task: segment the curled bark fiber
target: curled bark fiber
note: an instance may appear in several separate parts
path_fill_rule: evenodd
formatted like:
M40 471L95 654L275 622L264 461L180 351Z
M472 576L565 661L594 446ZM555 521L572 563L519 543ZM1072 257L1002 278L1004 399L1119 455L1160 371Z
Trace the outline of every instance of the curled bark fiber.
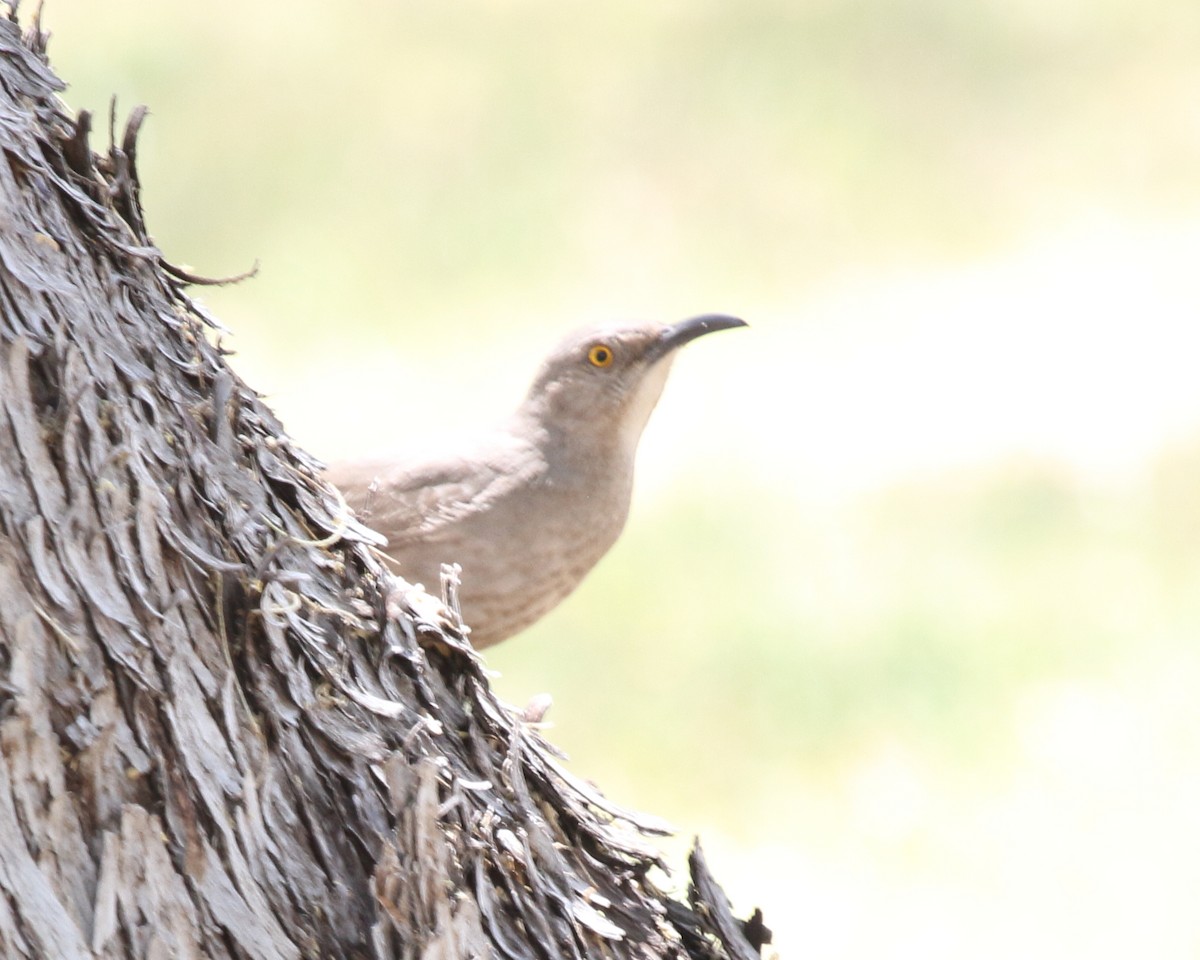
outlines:
M12 958L593 957L745 956L748 948L714 884L685 906L668 902L646 878L658 855L646 837L660 827L615 806L564 770L540 735L492 695L481 665L449 617L419 612L396 590L372 552L373 534L357 524L256 394L230 371L210 336L215 325L185 293L197 279L165 263L145 229L135 166L140 109L105 155L92 152L89 117L66 114L37 27L23 34L11 16L0 20L0 769L0 956Z

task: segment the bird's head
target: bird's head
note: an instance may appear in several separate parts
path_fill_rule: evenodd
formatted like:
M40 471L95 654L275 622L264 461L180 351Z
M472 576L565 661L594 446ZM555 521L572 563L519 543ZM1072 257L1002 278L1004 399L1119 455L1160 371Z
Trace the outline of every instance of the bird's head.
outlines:
M680 347L706 333L747 325L741 319L719 314L705 314L670 325L654 324L628 325L589 329L569 336L546 359L534 380L522 408L522 415L535 417L545 429L551 443L572 442L573 438L593 438L600 443L613 443L632 456L645 424L661 393L673 359Z

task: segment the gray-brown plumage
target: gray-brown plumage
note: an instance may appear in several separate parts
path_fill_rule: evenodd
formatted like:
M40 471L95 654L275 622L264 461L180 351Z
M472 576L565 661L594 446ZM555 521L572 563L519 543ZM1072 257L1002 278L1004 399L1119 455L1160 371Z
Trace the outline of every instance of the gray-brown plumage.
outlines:
M623 326L580 332L566 339L543 363L522 404L504 426L461 455L428 462L355 461L333 465L327 475L362 519L389 540L386 551L405 579L436 591L443 562L462 565L461 608L473 645L480 648L496 643L531 625L566 597L616 541L628 515L636 449L646 422L659 397L677 349L704 333L745 325L742 320L722 315L703 315L672 325Z

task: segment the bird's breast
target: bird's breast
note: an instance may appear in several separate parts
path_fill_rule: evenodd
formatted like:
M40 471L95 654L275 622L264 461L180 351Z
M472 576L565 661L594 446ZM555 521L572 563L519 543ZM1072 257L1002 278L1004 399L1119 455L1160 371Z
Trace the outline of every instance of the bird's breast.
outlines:
M448 542L445 546L457 555L442 562L458 562L463 568L461 594L464 617L473 630L472 640L480 647L507 637L536 621L572 592L618 539L630 508L628 492L616 484L575 484L560 476L543 478L511 493L475 519L477 530L465 531L455 551Z

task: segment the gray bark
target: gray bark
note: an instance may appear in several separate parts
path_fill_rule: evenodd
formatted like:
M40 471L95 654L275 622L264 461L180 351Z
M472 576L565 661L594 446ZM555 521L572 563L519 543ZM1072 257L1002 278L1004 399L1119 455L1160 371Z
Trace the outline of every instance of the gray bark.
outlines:
M494 698L480 663L452 621L413 610L371 553L372 535L350 518L311 457L295 447L257 395L230 371L210 335L215 325L185 292L195 280L165 262L143 226L135 161L140 110L105 155L92 153L88 117L66 113L36 24L23 35L12 17L0 21L0 690L0 956L29 958L590 957L756 956L696 852L690 905L670 902L650 882L655 824L618 808L564 770L537 731Z

